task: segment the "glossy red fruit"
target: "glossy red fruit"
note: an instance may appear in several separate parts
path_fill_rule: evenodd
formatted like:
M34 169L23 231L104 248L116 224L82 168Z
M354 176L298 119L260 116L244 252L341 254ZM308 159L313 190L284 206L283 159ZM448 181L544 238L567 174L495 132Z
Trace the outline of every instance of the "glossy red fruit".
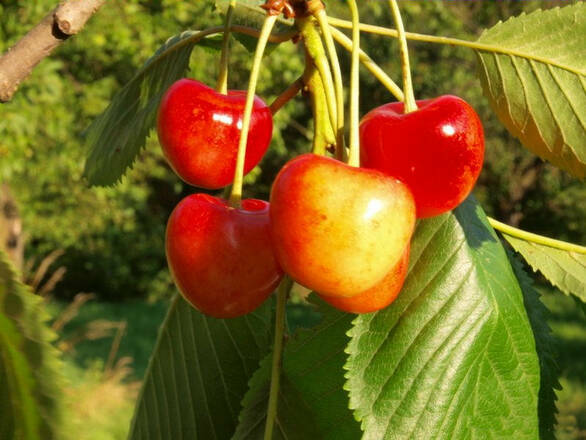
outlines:
M246 95L246 91L229 91L228 95L221 94L200 82L189 79L181 79L173 84L163 96L158 114L157 129L160 142L164 153L171 167L186 183L203 188L212 189L221 188L233 182ZM270 144L273 126L271 111L260 98L255 97L250 126L244 170L245 174L252 170L262 158Z
M434 99L417 101L418 110L407 114L403 113L403 103L397 102L384 105L371 111L362 119L360 127L361 149L361 166L379 170L406 183L412 191L416 202L418 218L429 217L441 214L458 206L470 193L481 171L485 149L483 129L480 119L472 107L463 100L455 96L445 95Z
M323 300L338 309L343 311L357 314L374 312L383 309L392 303L397 297L400 292L406 278L409 263L410 245L409 243L401 259L395 265L382 281L369 289L357 295L350 297L336 297L319 295Z
M288 162L278 175L272 187L270 212L272 237L279 262L286 273L303 286L329 296L352 296L369 288L382 280L401 257L412 235L415 219L415 208L412 196L406 185L377 171L352 167L336 160L311 154L304 154Z
M166 233L166 253L169 266L176 285L186 300L203 313L218 318L230 318L247 314L259 306L279 284L283 273L277 262L271 243L269 227L269 206L267 202L253 199L243 200L239 209L230 207L225 200L205 194L197 194L186 197L178 204L169 218Z

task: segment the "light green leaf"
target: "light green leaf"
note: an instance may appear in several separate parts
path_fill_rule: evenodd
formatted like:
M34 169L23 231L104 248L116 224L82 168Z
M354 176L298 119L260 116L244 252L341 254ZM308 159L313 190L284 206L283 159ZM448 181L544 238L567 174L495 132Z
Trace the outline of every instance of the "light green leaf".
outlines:
M194 46L198 43L209 49L219 49L222 42L212 35L208 36L199 32L188 31L171 38L151 57L137 74L114 98L104 113L97 117L87 131L86 145L89 150L89 155L86 161L84 175L92 185L112 185L119 181L146 143L146 139L156 122L156 116L161 98L170 85L184 76L188 69L190 55Z
M485 31L477 41L491 48L478 51L480 66L479 73L485 93L498 117L512 134L520 139L524 146L544 159L582 179L586 174L586 46L585 42L586 28L586 4L582 1L569 6L536 12L512 18Z
M43 308L43 302L18 280L17 274L2 252L0 252L0 439L45 439L49 440L59 438L60 417L59 386L62 380L58 373L61 369L57 352L49 343L55 336L45 323L48 317Z
M562 390L558 379L560 371L556 361L557 357L556 342L547 321L552 315L541 301L539 292L535 289L531 278L527 275L518 259L511 252L507 252L508 257L523 292L524 302L535 339L540 368L540 382L538 412L539 420L540 440L555 440L555 429L557 409L555 403L557 399L555 390Z
M432 439L495 438L538 439L538 408L539 368L534 339L523 304L523 297L504 250L490 227L482 210L474 201L468 200L452 213L419 222L412 246L410 271L402 292L391 306L379 312L358 316L350 333L347 389L350 393L350 404L362 425L365 439Z
M255 311L243 317L223 320L206 317L197 311L181 298L176 297L160 330L157 345L151 358L131 428L130 439L184 439L219 440L231 438L237 425L241 401L246 392L249 380L270 349L271 337L272 300L268 300Z
M507 234L503 233L503 237L508 241L515 250L521 254L534 271L539 271L555 286L565 293L576 295L582 302L586 302L586 255L575 252L570 252L555 248L522 240Z
M319 325L309 330L300 330L287 344L283 354L280 395L275 438L291 439L354 440L360 437L360 430L349 409L347 393L343 390L344 380L343 366L347 358L344 349L349 339L346 334L355 316L337 311L314 296L312 301L317 303L323 318ZM269 356L250 382L250 388L243 402L243 411L238 428L233 440L254 440L263 438L267 409L270 380L270 362L273 356Z

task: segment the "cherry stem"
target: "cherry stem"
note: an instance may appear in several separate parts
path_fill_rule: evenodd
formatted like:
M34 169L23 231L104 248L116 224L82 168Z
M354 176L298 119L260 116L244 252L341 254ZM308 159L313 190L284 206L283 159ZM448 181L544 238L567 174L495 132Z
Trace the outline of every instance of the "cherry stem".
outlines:
M227 11L223 37L219 72L216 89L219 93L226 95L227 93L229 52L230 50L230 31L232 23L233 13L236 4L236 0L231 0Z
M350 133L349 152L348 165L358 167L360 159L359 122L359 60L360 40L359 15L356 0L348 0L348 4L350 8L352 19L352 41L353 45L351 55L350 105Z
M360 48L360 62L372 73L374 77L378 79L381 84L386 87L389 91L397 100L402 101L404 100L404 95L402 90L383 70L379 65L375 62ZM345 34L334 27L330 26L330 30L335 40L345 49L350 52L352 51L353 45L351 40Z
M344 95L343 82L340 64L330 26L327 21L327 15L324 9L319 9L316 14L316 18L318 22L324 38L329 59L334 77L334 82L336 98L337 115L336 134L336 155L339 160L344 160L345 153L344 146L344 126L345 122L344 107Z
M320 36L316 29L312 20L308 18L297 19L297 23L303 36L304 45L322 80L329 117L332 128L337 126L338 114L337 116L336 92L329 62Z
M284 91L270 104L269 108L274 116L283 106L297 95L301 91L304 86L304 82L302 76L294 82Z
M586 254L586 247L563 241L554 239L529 232L510 226L495 219L488 216L488 221L491 226L502 233L519 239L537 244L570 252L574 252L582 254Z
M273 436L273 431L277 415L279 390L281 370L281 362L283 347L285 329L286 305L288 295L293 283L289 277L285 276L278 287L277 294L277 305L275 315L275 336L273 350L270 390L264 436L264 440L272 440Z
M276 15L268 15L263 24L257 44L250 76L244 111L242 120L242 124L233 184L229 202L232 207L239 207L242 195L243 176L247 142L256 89L262 58L270 35L278 16Z
M404 105L404 113L409 113L417 110L417 105L415 100L412 82L408 49L406 36L402 19L397 0L389 0L390 7L397 27L399 42L402 68L403 86L405 96Z

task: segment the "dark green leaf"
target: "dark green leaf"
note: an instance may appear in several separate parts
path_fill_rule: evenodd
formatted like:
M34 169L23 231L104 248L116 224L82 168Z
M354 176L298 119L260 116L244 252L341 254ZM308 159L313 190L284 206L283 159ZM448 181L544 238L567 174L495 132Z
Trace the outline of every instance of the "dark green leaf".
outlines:
M527 275L519 261L512 254L508 253L509 260L523 292L524 302L535 339L540 368L540 383L538 412L539 416L540 440L555 440L554 428L556 423L556 416L557 412L556 403L557 398L555 390L562 390L558 378L561 372L556 361L557 354L555 340L547 322L551 315L549 311L541 301L539 292L534 288L532 279Z
M130 439L214 439L219 440L231 438L237 425L241 401L247 390L248 381L270 349L271 337L272 299L268 301L252 313L239 318L224 320L205 317L178 296L174 301L161 328L156 348L152 355L131 428Z
M365 439L402 438L434 439L497 438L536 439L538 435L538 412L539 368L533 336L523 304L523 297L504 250L490 227L482 210L474 201L468 200L453 213L422 221L418 225L412 247L410 272L402 292L391 306L381 312L358 316L350 333L347 389L350 393L350 404L361 421Z
M289 342L284 349L281 380L283 384L280 395L278 417L278 427L275 431L277 438L291 439L354 440L360 437L360 430L349 409L347 393L343 390L344 380L343 366L347 358L344 349L348 341L346 334L355 316L337 311L316 298L323 316L322 322L315 328L308 330L300 330ZM244 409L234 440L261 439L264 432L270 382L270 365L264 365L250 382L250 389L243 402ZM271 356L265 362L270 364ZM291 417L291 413L299 416Z
M515 250L521 254L534 271L539 271L555 286L565 293L576 295L581 301L586 302L586 255L575 252L570 252L559 249L522 240L503 233L503 237L508 241Z
M2 252L0 252L0 439L45 439L49 440L59 438L60 414L58 395L61 378L58 374L60 366L56 350L48 342L54 339L54 335L45 324L47 317L41 298L36 296L18 280L17 274Z
M499 118L511 133L520 139L524 146L541 157L579 177L586 176L586 87L586 46L583 39L586 34L586 3L578 2L570 6L535 12L510 19L486 30L477 42L492 46L495 50L478 51L481 67L479 71L485 93Z
M199 43L210 49L218 49L222 43L214 36L203 37L201 33L193 31L187 31L170 39L160 47L133 79L116 95L109 106L92 124L88 129L86 142L89 152L85 167L84 175L92 185L112 185L119 181L126 171L132 164L140 150L144 147L147 137L155 124L158 107L162 96L171 84L185 75L188 69L190 55L194 46Z

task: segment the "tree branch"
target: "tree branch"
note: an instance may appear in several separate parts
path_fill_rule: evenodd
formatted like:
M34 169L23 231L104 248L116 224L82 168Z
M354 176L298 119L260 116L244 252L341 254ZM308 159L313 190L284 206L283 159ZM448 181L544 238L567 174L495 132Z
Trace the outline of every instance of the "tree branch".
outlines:
M67 0L58 6L52 11L9 50L0 57L0 102L9 102L17 90L20 83L29 76L35 66L64 41L81 30L92 15L101 7L105 0Z

